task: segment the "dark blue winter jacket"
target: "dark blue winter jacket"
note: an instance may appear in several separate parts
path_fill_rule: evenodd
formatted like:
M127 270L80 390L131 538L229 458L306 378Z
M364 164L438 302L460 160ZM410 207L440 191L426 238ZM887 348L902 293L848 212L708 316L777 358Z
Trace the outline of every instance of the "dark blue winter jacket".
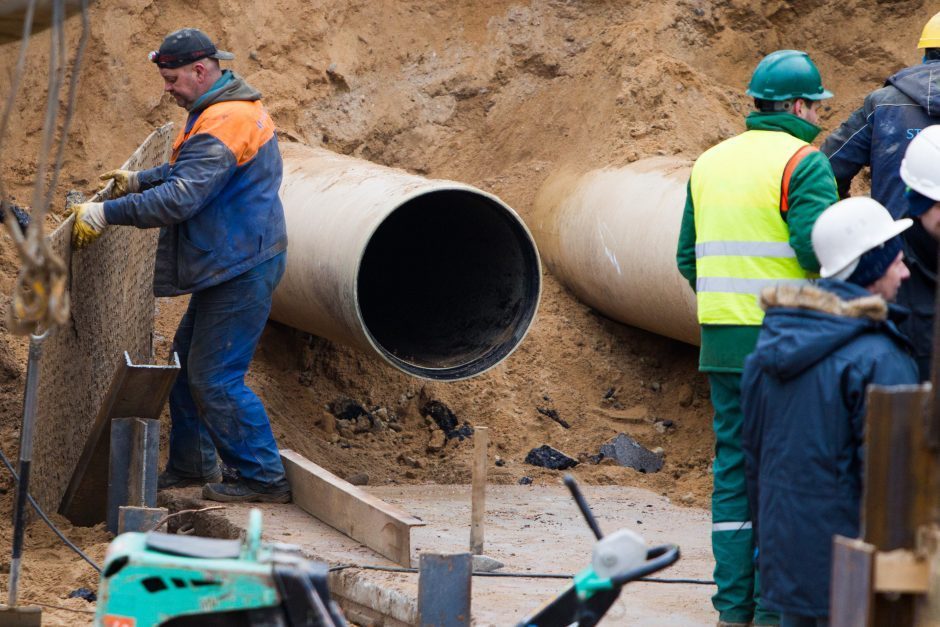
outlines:
M133 225L142 228L161 227L154 277L154 293L158 296L169 296L199 291L233 278L284 251L287 245L286 224L278 192L282 178L282 164L273 122L260 101L261 94L236 75L226 70L222 77L191 109L186 123L175 142L169 163L138 173L141 192L105 202L105 218L109 224Z
M940 62L933 61L900 70L887 80L885 86L869 94L860 108L823 142L821 149L830 159L841 197L847 197L852 179L865 165L871 167L871 196L887 207L895 218L906 214L908 207L904 195L905 185L899 175L900 165L909 143L923 128L940 122ZM937 243L922 227L919 221L903 235L905 258L913 277L903 285L897 301L913 313L901 326L902 332L912 339L922 381L929 378L933 329L934 294L936 290Z
M811 617L828 617L832 535L858 537L859 533L866 386L917 383L917 368L908 353L909 345L891 319L904 314L861 287L841 281L821 280L816 286L768 288L761 297L766 314L756 349L746 360L742 377L743 443L747 468L749 499L756 507L752 517L758 547L762 597L770 610Z
M889 209L896 219L907 212L907 203L904 197L905 185L899 175L900 165L909 142L924 128L940 122L940 90L934 82L940 80L940 62L935 61L903 69L890 77L882 88L870 93L865 99L862 107L853 112L847 120L822 143L821 151L828 156L838 183L840 196L847 197L852 179L862 167L871 166L871 196Z

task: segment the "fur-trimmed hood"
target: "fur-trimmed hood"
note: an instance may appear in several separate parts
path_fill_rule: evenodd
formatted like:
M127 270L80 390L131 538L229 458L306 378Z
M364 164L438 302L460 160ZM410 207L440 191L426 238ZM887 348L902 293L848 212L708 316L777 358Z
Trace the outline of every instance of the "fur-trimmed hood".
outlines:
M866 318L877 321L887 320L888 315L888 305L882 297L865 291L865 294L849 300L844 300L834 293L809 284L802 286L795 286L788 283L765 289L761 293L760 305L764 312L774 307L798 308L852 318Z
M886 333L907 346L907 340L898 331L893 320L905 315L904 310L887 303L881 298L854 284L833 280L820 280L815 284L798 287L785 285L765 289L761 295L761 306L766 312L764 324L754 355L761 369L781 379L788 379L796 376L862 334L874 332Z

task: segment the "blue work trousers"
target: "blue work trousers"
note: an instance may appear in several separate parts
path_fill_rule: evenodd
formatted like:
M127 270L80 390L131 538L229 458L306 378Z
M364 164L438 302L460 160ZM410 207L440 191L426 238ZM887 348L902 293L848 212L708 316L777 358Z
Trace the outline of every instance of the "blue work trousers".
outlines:
M252 489L277 490L286 486L284 471L267 414L260 400L245 383L244 379L270 311L273 292L284 272L287 253L281 254L228 281L193 294L175 336L173 349L179 354L181 370L170 395L171 425L168 470L187 477L206 477L214 473L217 467L216 452Z

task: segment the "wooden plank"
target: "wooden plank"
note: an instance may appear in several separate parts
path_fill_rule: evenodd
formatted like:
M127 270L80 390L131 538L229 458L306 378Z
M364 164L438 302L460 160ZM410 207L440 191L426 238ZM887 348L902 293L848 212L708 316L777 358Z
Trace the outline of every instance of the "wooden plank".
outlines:
M281 457L292 493L294 503L318 519L391 560L405 567L411 567L410 527L426 525L423 521L343 480L294 451L282 450Z
M482 555L484 550L485 496L487 476L487 456L489 437L487 427L474 427L474 442L472 476L471 517L470 550L473 555Z
M167 365L142 365L132 363L130 356L126 351L122 361L115 370L110 387L94 422L58 511L76 525L91 526L106 519L110 452L111 421L117 418L128 418L159 419L180 368L178 358L174 353L172 363Z
M874 597L872 587L874 572L874 557L876 550L873 545L857 540L836 535L833 540L832 574L830 612L830 627L870 627L872 623Z
M888 552L877 552L875 556L874 583L874 590L878 593L904 593L925 594L928 589L928 561L917 557L913 552L905 550L896 550Z

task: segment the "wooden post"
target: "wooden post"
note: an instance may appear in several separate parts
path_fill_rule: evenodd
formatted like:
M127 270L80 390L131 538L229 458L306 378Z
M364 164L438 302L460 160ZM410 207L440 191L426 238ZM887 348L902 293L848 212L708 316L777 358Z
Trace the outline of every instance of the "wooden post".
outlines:
M482 555L484 548L485 496L487 472L487 465L489 436L487 427L474 427L474 442L472 476L472 486L470 550L473 555Z

